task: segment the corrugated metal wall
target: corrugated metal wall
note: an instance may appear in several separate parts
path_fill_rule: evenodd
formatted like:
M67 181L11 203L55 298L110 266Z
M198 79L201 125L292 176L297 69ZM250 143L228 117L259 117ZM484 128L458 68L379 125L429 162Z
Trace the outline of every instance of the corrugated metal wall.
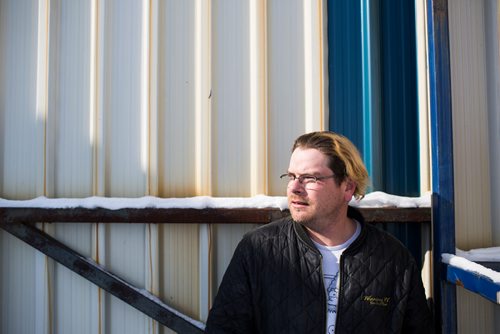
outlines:
M221 0L142 0L75 1L53 0L0 0L0 198L25 199L39 196L58 197L82 197L93 196L136 197L146 195L173 197L204 195L221 196L284 195L278 176L287 168L291 141L302 132L326 128L324 19L326 1L272 0L243 1ZM41 227L86 256L92 257L114 272L140 287L153 291L171 305L195 318L204 320L208 311L211 289L216 288L239 237L252 226L203 226L120 224L46 224ZM157 333L169 332L129 306L109 295L2 231L0 237L0 333ZM207 252L209 241L214 245L212 258Z
M498 215L492 219L500 198L491 194L498 194L498 171L498 164L490 164L490 158L497 162L499 154L498 140L490 140L488 122L498 118L500 104L494 100L498 98L498 85L496 91L492 82L498 79L498 36L498 1L483 0L479 1L454 0L448 2L449 7L450 55L452 90L454 163L455 181L455 204L456 244L458 248L466 250L492 246L495 236L493 232L499 221ZM459 333L497 333L500 327L495 327L495 311L498 315L498 307L476 294L471 293L457 287L457 316ZM498 123L490 128L498 137ZM491 17L491 10L497 13L496 17ZM490 46L497 44L496 50ZM493 169L490 174L490 165Z
M38 196L59 197L113 196L118 197L156 196L175 197L202 195L223 196L284 195L277 177L287 167L291 142L301 132L325 128L328 123L325 66L325 39L326 1L278 0L235 1L229 0L107 0L73 1L55 0L0 0L0 198L26 199ZM457 246L466 249L498 242L498 204L498 169L498 127L498 22L500 14L497 0L467 1L449 1L455 147ZM140 287L151 290L173 306L195 318L205 320L212 295L239 238L251 225L235 226L116 224L43 224L41 228ZM164 333L169 332L132 308L98 289L1 230L0 235L0 333ZM479 296L458 292L460 332L494 332L494 314L499 312ZM212 257L206 250L212 245Z

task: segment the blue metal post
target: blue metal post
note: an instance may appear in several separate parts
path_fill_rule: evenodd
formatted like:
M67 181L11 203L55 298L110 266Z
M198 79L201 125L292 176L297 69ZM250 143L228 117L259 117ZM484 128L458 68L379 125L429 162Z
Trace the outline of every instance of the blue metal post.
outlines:
M433 190L432 199L433 230L434 280L434 295L436 322L438 328L444 333L457 333L456 314L456 293L455 286L446 282L446 273L441 263L441 253L455 253L454 189L452 121L451 90L449 44L448 13L448 0L427 0L428 23L429 63L430 87L431 128L432 154L432 186Z

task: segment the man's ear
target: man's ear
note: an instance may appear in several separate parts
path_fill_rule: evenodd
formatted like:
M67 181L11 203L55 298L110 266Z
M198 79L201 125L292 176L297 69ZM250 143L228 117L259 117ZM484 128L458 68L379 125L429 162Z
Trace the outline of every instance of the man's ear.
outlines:
M353 180L348 177L344 182L345 182L345 188L344 192L345 196L345 200L349 202L352 198L356 189L356 184Z

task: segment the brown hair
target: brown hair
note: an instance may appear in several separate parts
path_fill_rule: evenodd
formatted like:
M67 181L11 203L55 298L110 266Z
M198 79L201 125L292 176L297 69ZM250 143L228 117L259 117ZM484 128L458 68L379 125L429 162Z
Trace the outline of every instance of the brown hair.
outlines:
M302 135L295 140L292 148L292 152L298 147L306 149L309 148L316 149L329 158L329 167L335 175L335 179L338 185L348 177L357 185L354 194L355 199L360 199L364 197L369 180L367 171L359 152L353 143L346 137L336 133L328 131L321 131L317 132L313 132Z

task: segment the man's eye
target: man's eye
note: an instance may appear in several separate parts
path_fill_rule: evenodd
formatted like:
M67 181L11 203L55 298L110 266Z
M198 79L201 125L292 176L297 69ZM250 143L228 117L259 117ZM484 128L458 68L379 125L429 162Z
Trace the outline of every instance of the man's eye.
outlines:
M316 178L314 176L306 175L301 178L303 178L303 182L308 183L315 182L316 180Z

